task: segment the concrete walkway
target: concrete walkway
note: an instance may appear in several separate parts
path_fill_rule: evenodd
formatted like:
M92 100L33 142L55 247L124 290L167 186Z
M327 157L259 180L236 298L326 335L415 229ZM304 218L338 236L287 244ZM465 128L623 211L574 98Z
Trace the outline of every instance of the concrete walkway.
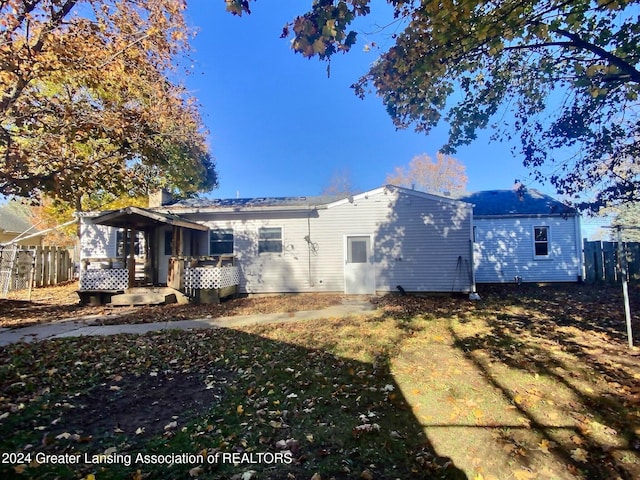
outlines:
M101 317L97 316L68 319L21 328L10 329L6 328L0 329L0 346L21 342L26 342L69 337L111 335L124 333L137 334L143 334L148 332L166 330L183 330L203 328L219 328L226 327L230 328L261 323L272 323L307 320L363 314L370 314L375 312L375 307L369 302L365 300L346 300L343 304L333 306L320 310L285 313L248 315L212 318L204 318L188 320L138 324L104 325L99 325Z

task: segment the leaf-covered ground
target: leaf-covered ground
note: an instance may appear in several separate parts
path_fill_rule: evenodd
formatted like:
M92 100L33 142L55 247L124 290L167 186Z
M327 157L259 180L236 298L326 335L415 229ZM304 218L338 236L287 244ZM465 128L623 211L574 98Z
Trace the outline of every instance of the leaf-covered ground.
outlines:
M122 478L291 479L370 478L569 479L640 478L640 354L627 346L619 289L581 285L547 287L509 286L482 289L483 302L472 302L465 298L394 296L378 299L378 315L216 330L57 340L15 345L0 349L0 453L33 454L29 461L0 465L0 478ZM188 463L135 460L137 455L189 454ZM69 454L64 464L35 462L35 454ZM637 313L638 288L631 288L632 305Z
M15 328L65 319L82 318L88 323L96 322L104 325L130 323L146 323L209 317L220 317L252 314L283 313L304 310L314 310L341 303L344 296L331 294L311 295L306 294L294 295L279 295L259 297L239 297L217 304L197 304L142 307L117 307L80 305L77 293L78 285L76 281L59 286L34 289L31 293L31 301L28 301L28 294L27 290L10 292L7 299L0 299L0 327Z

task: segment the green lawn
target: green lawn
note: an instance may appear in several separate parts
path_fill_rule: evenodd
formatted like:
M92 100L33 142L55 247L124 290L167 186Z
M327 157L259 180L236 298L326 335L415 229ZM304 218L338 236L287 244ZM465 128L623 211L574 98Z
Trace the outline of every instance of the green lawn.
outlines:
M324 479L467 478L471 479L606 478L640 478L640 352L627 349L618 289L577 286L563 287L509 287L481 289L482 302L472 302L464 298L422 298L394 296L380 300L378 315L218 330L58 340L0 348L0 478L150 478ZM634 308L638 290L633 288Z

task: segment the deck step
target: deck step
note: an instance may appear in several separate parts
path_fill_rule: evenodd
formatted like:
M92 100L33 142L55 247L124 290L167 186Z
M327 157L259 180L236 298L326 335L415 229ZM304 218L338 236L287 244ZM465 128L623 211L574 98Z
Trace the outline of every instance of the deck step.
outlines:
M164 286L160 287L133 287L128 289L123 293L128 294L138 294L155 293L162 294L166 296L170 295L174 295L176 300L169 299L171 300L166 303L173 303L186 304L190 302L190 298L183 293L173 288Z
M156 292L141 292L139 293L125 293L112 296L110 305L115 306L125 306L148 305L157 305L174 303L178 302L176 294L172 293Z

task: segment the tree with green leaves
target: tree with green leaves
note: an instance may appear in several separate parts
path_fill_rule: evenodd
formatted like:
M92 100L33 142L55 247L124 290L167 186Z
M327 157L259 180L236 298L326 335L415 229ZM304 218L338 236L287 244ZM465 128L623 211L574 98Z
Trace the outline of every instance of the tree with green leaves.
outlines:
M28 197L48 197L82 208L84 197L96 194L135 197L162 186L184 195L212 189L217 183L215 164L209 153L197 103L174 78L178 78L177 59L188 52L190 31L184 20L185 1L179 0L0 0L0 194Z
M640 103L640 19L637 0L506 0L491 2L472 0L388 0L395 12L396 30L400 24L401 33L394 35L395 42L353 86L361 97L372 91L379 95L397 128L413 127L418 131L427 132L443 120L450 124L449 139L441 151L452 154L459 146L472 143L480 129L491 128L494 139L512 142L514 151L538 180L549 181L559 193L572 197L578 206L592 209L637 200L640 189ZM293 36L292 48L303 55L328 60L337 53L350 51L358 35L351 28L355 20L370 13L371 0L315 0L309 11L286 24L282 35ZM250 0L226 0L228 10L235 14L249 13Z

